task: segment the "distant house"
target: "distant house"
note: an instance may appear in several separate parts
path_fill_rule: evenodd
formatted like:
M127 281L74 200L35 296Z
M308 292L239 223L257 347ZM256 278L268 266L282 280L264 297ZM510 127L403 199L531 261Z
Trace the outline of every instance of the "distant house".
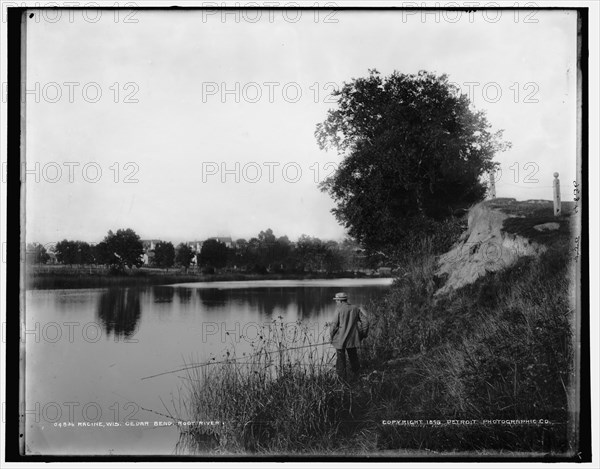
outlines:
M197 264L197 260L196 255L200 253L202 247L203 241L199 241L197 240L195 241L190 241L184 242L184 244L191 248L191 249L194 254L192 257L190 265L194 266Z
M58 261L55 252L51 251L47 251L47 253L49 257L47 262L45 263L50 264L58 264Z
M150 239L146 240L141 240L144 250L144 251L148 251L152 250L153 252L154 248L155 250L156 244L161 241L157 239Z
M143 246L144 252L142 259L145 265L150 265L154 256L154 250L157 243L161 241L157 239L150 239L146 240L141 240Z
M152 263L152 261L155 255L154 251L151 251L149 250L142 255L142 258L144 265L151 265Z
M219 236L215 237L211 237L207 239L210 240L212 239L225 244L227 248L231 248L235 245L234 244L231 237L224 237Z
M227 236L228 237L222 236L216 236L214 237L210 237L205 240L216 240L217 242L224 243L227 248L231 248L235 247L235 243L233 241L231 237ZM200 253L204 241L192 241L187 243L189 247L190 245L196 252Z
M194 251L194 252L199 253L201 249L203 242L204 241L188 241L184 243Z

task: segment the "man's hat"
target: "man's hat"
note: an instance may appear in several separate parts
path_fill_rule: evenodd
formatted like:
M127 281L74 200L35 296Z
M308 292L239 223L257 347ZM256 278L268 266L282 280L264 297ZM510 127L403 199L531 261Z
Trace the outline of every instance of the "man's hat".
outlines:
M335 297L332 299L337 300L347 300L348 298L347 294L343 292L338 292L340 293L336 293Z

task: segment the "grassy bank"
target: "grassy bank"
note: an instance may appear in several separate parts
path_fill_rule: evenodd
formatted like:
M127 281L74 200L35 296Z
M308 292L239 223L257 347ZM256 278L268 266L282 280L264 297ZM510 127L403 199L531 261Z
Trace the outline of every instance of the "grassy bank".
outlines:
M142 268L116 274L112 273L106 268L91 266L82 267L55 265L53 266L28 266L26 278L26 289L33 289L103 288L101 287L122 286L167 285L171 284L199 282L267 280L290 280L313 279L342 278L366 278L367 275L361 272L309 273L270 273L264 274L227 272L212 274L205 274L175 269L168 271L161 269ZM372 278L377 276L368 276Z
M504 220L503 230L508 233L524 235L548 248L540 256L522 257L512 267L492 273L448 295L437 297L433 295L443 280L436 276L436 262L426 245L414 264L406 266L405 274L396 281L391 294L376 312L378 324L368 343L370 365L381 372L379 382L381 388L379 416L390 418L402 416L409 419L543 420L551 423L540 425L493 425L427 427L417 430L404 427L388 427L379 431L380 443L385 448L401 447L480 451L484 449L562 453L569 451L568 419L570 391L573 377L572 322L574 318L574 303L570 221L569 217L553 218L551 208ZM560 229L551 233L536 231L533 226L560 221Z
M389 454L395 451L426 451L480 455L496 451L509 456L526 453L564 455L572 450L568 426L572 368L573 272L569 215L556 219L545 208L503 221L505 233L526 234L535 242L543 243L546 249L540 256L521 257L513 266L487 275L447 295L434 295L446 279L437 275L439 249L435 239L423 239L413 250L385 300L370 307L374 324L361 352L363 371L360 377L348 384L337 380L330 361L319 353L297 360L293 343L265 333L254 354L244 365L228 363L197 369L187 377L188 392L179 411L194 420L218 420L224 424L213 427L182 427L181 449L225 453L260 452L266 454ZM560 228L551 234L533 229L536 224L559 221ZM421 420L423 424L406 426L383 424L390 420ZM506 420L536 420L536 423L506 425ZM446 420L461 420L475 423L447 424Z

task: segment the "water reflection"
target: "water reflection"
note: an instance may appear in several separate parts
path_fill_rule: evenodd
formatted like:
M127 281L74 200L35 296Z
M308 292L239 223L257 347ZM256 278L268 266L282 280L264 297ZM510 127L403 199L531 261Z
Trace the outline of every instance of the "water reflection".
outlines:
M209 310L213 308L221 306L225 306L228 300L230 292L225 290L215 289L197 289L197 293L203 305Z
M314 287L276 288L247 289L197 289L196 291L208 313L218 313L221 306L230 305L255 311L261 315L261 319L270 319L281 314L293 313L299 319L309 319L334 308L334 303L332 299L340 287ZM372 293L379 289L371 287L370 289L357 289L347 288L352 304L366 303L377 296Z
M175 290L171 287L157 286L152 289L154 296L154 303L171 303L173 300L175 294Z
M249 315L262 322L268 322L280 316L306 321L321 317L329 318L335 307L332 298L340 287L298 287L238 288L230 289L208 288L193 288L162 286L155 286L146 288L114 288L103 291L99 296L97 302L97 315L107 334L129 337L136 332L143 310L144 314L158 316L161 320L166 320L174 314L190 318L204 313L209 320L220 320L223 314L245 318ZM377 297L386 287L354 288L345 288L353 304L364 304Z
M181 303L190 303L192 298L192 292L194 291L188 288L174 288L175 293Z
M140 298L139 290L131 289L108 289L100 295L98 303L97 315L104 327L107 335L113 334L118 337L129 337L136 332L139 319L141 315Z

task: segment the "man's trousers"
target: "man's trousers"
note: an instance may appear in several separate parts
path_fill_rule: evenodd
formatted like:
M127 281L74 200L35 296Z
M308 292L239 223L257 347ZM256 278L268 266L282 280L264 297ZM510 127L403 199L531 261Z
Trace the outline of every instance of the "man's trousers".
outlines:
M348 348L346 349L336 349L336 370L339 377L345 380L347 376L345 354L347 352L351 370L352 372L352 377L356 377L360 368L357 350L356 348Z

